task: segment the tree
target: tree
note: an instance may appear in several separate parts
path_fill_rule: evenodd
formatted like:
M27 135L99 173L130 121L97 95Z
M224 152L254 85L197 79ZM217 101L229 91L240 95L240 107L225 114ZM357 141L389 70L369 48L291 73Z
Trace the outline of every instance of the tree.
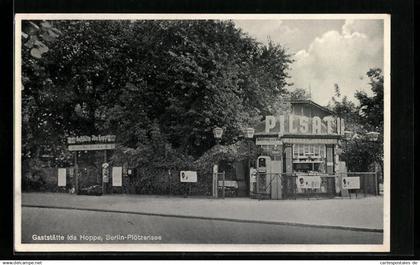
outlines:
M36 167L42 154L48 153L56 157L58 162L66 159L68 154L64 152L62 148L61 127L56 122L57 113L51 112L51 103L54 101L51 94L53 90L53 82L49 76L45 66L46 62L46 56L51 52L51 48L62 33L55 27L54 23L46 21L32 21L24 20L22 23L22 30L21 34L22 42L22 110L22 166L24 170L29 167ZM59 102L54 102L54 104L59 104Z
M293 100L310 100L311 98L311 97L307 90L302 88L296 88L290 91L289 90L289 95L292 101Z
M227 143L235 143L240 130L254 120L272 111L279 98L285 91L287 72L291 59L282 47L274 44L262 45L236 28L232 21L146 21L57 21L53 24L62 32L57 40L48 45L49 51L36 60L44 75L37 79L31 78L26 85L30 88L23 90L26 111L31 121L43 118L50 127L51 139L45 139L43 129L32 124L27 131L28 135L23 141L29 142L29 134L56 147L65 148L64 139L70 135L93 134L116 134L118 142L126 147L135 149L139 147L152 145L154 132L158 128L163 141L185 155L199 156L213 144L212 128L219 125L225 129L223 140ZM27 59L23 61L25 74L31 74ZM31 110L31 101L35 102L39 113Z
M361 132L360 121L357 111L357 106L350 100L345 96L341 96L341 90L338 84L334 84L335 95L331 99L328 106L332 111L345 120L345 127L347 131L357 132L359 133Z
M363 91L358 91L354 96L360 101L359 114L362 123L366 124L366 130L372 130L377 131L383 134L383 127L384 97L384 89L383 84L384 80L382 70L378 68L368 70L367 75L370 80L370 86L374 96L370 97Z
M345 119L346 123L346 130L353 132L353 137L345 143L343 150L342 158L346 161L348 168L352 171L369 171L369 168L372 163L378 163L383 170L383 78L382 71L379 69L371 69L366 73L370 80L370 85L374 95L370 97L364 92L357 91L355 95L359 102L358 107L344 96L340 101L340 93L338 85L336 85L336 96L332 98L332 102L330 106L337 114ZM378 141L374 142L370 141L366 136L371 130L380 133Z

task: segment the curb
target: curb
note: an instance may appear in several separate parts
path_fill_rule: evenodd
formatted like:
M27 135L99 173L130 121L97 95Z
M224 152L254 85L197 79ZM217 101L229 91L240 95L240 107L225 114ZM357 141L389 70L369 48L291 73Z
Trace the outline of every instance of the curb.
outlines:
M329 229L346 230L351 231L364 232L383 233L383 229L352 227L345 226L325 225L308 224L300 223L273 221L251 220L230 218L210 217L183 215L167 214L155 213L132 211L113 210L105 209L85 208L71 207L56 206L38 205L34 205L22 204L22 207L31 208L57 209L66 210L88 211L114 213L129 214L149 216L153 216L175 218L192 219L205 220L222 221L244 223L250 223L263 224L274 225L293 226L314 228Z

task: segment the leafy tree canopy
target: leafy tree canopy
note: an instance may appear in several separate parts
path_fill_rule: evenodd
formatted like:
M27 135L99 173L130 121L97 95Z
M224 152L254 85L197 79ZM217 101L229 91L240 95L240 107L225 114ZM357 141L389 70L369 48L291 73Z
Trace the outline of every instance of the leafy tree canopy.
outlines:
M378 163L383 168L383 89L383 75L381 69L376 68L368 70L367 74L370 80L370 86L374 96L369 96L364 92L359 91L354 95L359 102L358 106L345 97L341 97L339 87L336 83L335 87L336 95L333 97L329 107L339 115L345 119L346 123L346 130L353 132L353 137L344 144L342 158L346 161L348 168L352 171L369 171L369 166L373 163ZM366 136L371 131L379 133L379 139L375 142L370 141Z
M50 22L40 21L36 23L47 23L56 30L50 30L57 36L43 43L48 48L37 46L38 51L32 52L31 48L23 49L23 74L24 89L22 95L23 110L28 121L24 130L26 134L23 138L28 146L27 151L34 153L41 146L50 145L63 151L64 139L70 135L97 134L116 134L122 146L135 149L142 146L155 146L156 134L162 143L169 143L173 148L186 155L199 156L214 144L212 130L216 125L224 128L223 140L227 145L236 142L240 129L274 110L279 99L285 92L287 73L292 60L282 47L274 44L262 45L242 32L230 21L205 20L201 21L60 21ZM43 140L41 145L32 144L34 138ZM39 39L44 33L39 31L35 34Z

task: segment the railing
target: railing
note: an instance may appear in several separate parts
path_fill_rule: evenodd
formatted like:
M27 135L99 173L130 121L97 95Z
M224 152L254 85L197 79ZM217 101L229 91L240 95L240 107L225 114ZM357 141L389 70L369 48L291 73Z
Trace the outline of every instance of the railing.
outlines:
M355 196L363 194L366 198L367 195L379 195L379 191L378 172L348 172L344 173L338 173L337 175L339 179L340 183L344 177L359 177L359 184L360 184L358 189L354 189L342 190L342 194L343 192L345 197L346 195L351 196L351 193L355 193L357 195Z
M341 173L333 175L322 174L316 175L318 174L272 173L264 173L258 172L256 178L256 182L253 183L254 186L251 192L251 198L264 199L276 198L277 199L288 199L322 197L331 197L340 196L345 197L349 196L353 193L366 196L369 195L379 195L379 190L376 172L355 172ZM355 177L355 176L359 177L360 183L359 187L357 189L345 188L342 183L343 177ZM303 181L307 177L312 177L316 177L311 185L298 185L299 178L303 177ZM273 197L273 191L278 193Z

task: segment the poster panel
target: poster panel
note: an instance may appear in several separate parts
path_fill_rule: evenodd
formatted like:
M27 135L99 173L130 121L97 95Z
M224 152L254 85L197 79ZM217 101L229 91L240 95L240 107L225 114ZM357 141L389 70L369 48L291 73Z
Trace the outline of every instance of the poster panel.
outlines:
M180 181L183 182L197 182L197 172L195 171L180 171Z
M66 185L66 168L58 168L58 186L63 187L67 186Z
M112 185L115 186L122 186L122 167L113 167L112 170Z
M342 188L345 189L360 189L360 178L359 176L356 176L352 177L343 177L342 180Z
M296 180L296 185L297 183L298 190L303 189L320 189L321 185L321 177L319 176L298 176Z

